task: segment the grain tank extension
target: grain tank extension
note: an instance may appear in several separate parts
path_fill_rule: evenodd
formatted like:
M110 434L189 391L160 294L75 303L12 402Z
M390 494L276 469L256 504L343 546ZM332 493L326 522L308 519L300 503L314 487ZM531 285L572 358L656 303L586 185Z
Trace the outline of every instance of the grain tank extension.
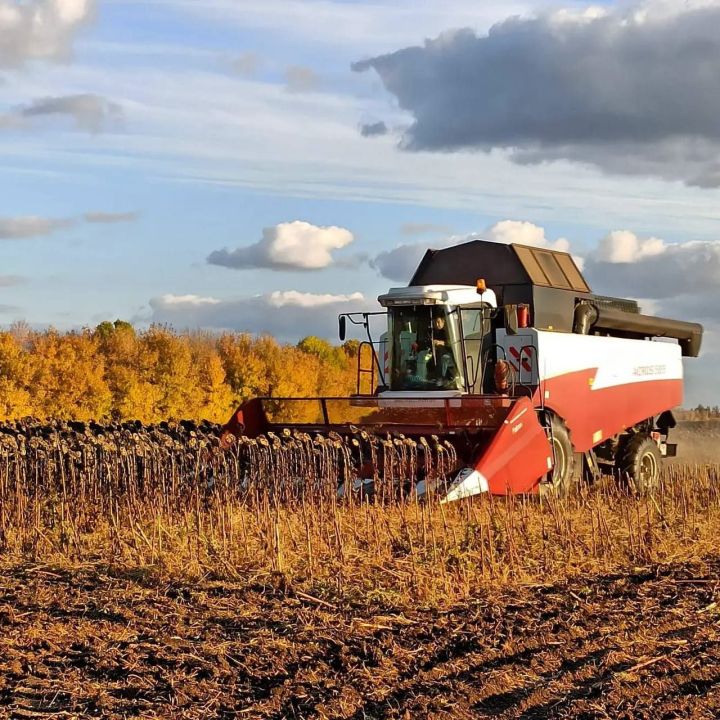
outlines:
M227 448L260 443L291 460L296 475L301 476L303 457L313 478L337 483L339 494L395 491L423 496L436 495L443 503L484 492L500 495L545 492L568 493L579 480L598 478L602 464L615 468L617 475L643 493L657 484L661 460L677 450L667 439L675 423L671 411L683 401L683 357L698 357L704 329L697 323L643 315L635 301L593 294L570 254L524 246L475 241L425 254L408 287L394 288L378 298L383 312L340 315L341 340L350 326L366 333L358 358L358 393L347 398L257 398L242 405L224 428L222 444ZM379 337L373 339L370 325L385 314L387 326Z

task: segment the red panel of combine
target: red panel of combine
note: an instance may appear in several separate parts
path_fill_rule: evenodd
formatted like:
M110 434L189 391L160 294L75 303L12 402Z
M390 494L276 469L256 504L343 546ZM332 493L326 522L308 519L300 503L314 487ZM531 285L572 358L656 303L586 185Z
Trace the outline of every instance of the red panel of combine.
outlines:
M239 407L223 428L220 440L221 447L227 449L232 443L234 438L242 436L256 437L267 431L268 427L267 419L264 412L261 398L256 398L248 401Z
M489 493L497 495L519 494L537 492L539 480L552 468L552 451L545 432L539 422L534 407L529 399L523 398L517 400L507 418L500 427L487 448L475 464L475 468L487 481Z
M681 379L668 379L626 383L595 390L593 386L597 369L588 369L551 378L545 381L542 386L548 397L545 404L564 420L570 431L575 451L584 452L640 421L682 404L683 398L683 383Z
M223 435L255 437L266 432L290 428L305 432L347 432L356 427L379 433L386 432L448 436L463 432L471 433L500 427L517 400L502 396L394 398L358 396L350 398L259 398L243 403L223 429Z

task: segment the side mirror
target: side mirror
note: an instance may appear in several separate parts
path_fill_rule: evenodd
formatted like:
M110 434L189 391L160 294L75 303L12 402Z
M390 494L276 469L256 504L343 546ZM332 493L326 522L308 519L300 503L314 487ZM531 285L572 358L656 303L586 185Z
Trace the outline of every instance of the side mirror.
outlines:
M346 338L346 317L343 315L339 317L339 338L341 342L344 342Z

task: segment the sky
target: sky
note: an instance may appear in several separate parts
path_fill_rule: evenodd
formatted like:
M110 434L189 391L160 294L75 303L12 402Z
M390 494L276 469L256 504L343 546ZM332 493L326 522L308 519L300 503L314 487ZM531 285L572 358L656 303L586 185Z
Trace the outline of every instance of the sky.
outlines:
M713 375L720 353L716 316L720 291L720 0L643 0L597 3L502 0L0 0L0 327L20 321L71 330L119 318L137 323L267 332L292 342L309 333L334 338L337 312L377 308L376 296L407 281L424 250L478 238L566 249L578 259L595 292L637 298L648 313L697 320L707 326L703 358L687 362L687 404L720 402L720 386Z

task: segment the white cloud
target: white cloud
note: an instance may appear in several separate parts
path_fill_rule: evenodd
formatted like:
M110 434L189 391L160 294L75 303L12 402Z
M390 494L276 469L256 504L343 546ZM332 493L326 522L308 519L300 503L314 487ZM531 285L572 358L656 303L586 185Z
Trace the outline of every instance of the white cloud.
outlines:
M275 291L268 297L268 301L273 307L295 306L305 308L312 308L339 303L354 302L352 301L361 302L364 300L364 296L358 292L347 295L319 294L307 293L292 290L288 291Z
M158 306L187 308L191 307L194 308L206 306L218 305L222 302L216 298L208 297L204 297L192 294L181 295L165 294L159 298L156 302Z
M22 239L47 235L68 227L72 225L74 221L70 219L54 218L48 218L36 216L20 216L16 217L0 217L0 240L17 239Z
M586 24L598 19L603 18L608 16L609 12L608 8L597 6L588 6L590 7L570 8L564 8L554 12L549 15L549 22L556 25L562 25L565 23Z
M715 318L717 307L720 303L720 242L706 241L692 241L681 243L667 243L657 238L643 239L625 231L621 233L613 233L608 237L622 238L608 249L606 238L598 245L598 249L587 256L585 272L595 292L646 298L659 301L658 312L681 316L689 319Z
M259 334L270 334L284 341L295 341L307 335L316 335L333 339L337 337L337 317L339 313L367 310L371 306L361 293L341 294L315 294L288 290L250 297L235 299L222 299L192 295L166 295L151 299L150 304L151 314L143 319L150 322L168 323L177 328L202 328L243 331Z
M233 250L225 249L212 252L208 257L208 263L235 269L264 268L279 270L317 270L331 266L335 261L332 252L346 247L354 241L354 235L348 230L337 226L321 227L302 221L292 221L263 229L263 237L255 244Z
M15 0L0 0L0 66L16 66L30 60L55 60L67 57L73 37L80 25L89 18L94 6L93 0L36 0L29 2L19 2Z
M634 21L639 23L660 21L661 22L686 12L709 8L716 7L720 4L717 0L683 0L680 2L677 0L644 0L637 5L636 9L632 13Z
M630 297L627 299L635 300L638 304L643 314L657 316L661 314L662 303L656 299L652 299L639 297Z
M599 262L616 263L631 263L643 258L661 254L668 248L663 240L655 237L645 238L640 238L635 234L627 230L612 232L600 241L595 257Z
M370 261L370 265L378 271L380 275L390 280L408 283L428 249L441 249L464 241L452 238L431 242L404 243L397 246L391 250L382 252Z
M72 226L83 220L88 223L95 224L110 224L133 221L138 217L136 212L113 213L96 211L98 212L87 212L79 218L53 218L38 216L32 216L0 217L0 240L24 239L48 235Z
M483 239L506 244L519 244L537 247L544 247L565 252L569 251L569 240L562 238L552 241L546 237L544 228L527 221L504 220L495 224L483 234Z

